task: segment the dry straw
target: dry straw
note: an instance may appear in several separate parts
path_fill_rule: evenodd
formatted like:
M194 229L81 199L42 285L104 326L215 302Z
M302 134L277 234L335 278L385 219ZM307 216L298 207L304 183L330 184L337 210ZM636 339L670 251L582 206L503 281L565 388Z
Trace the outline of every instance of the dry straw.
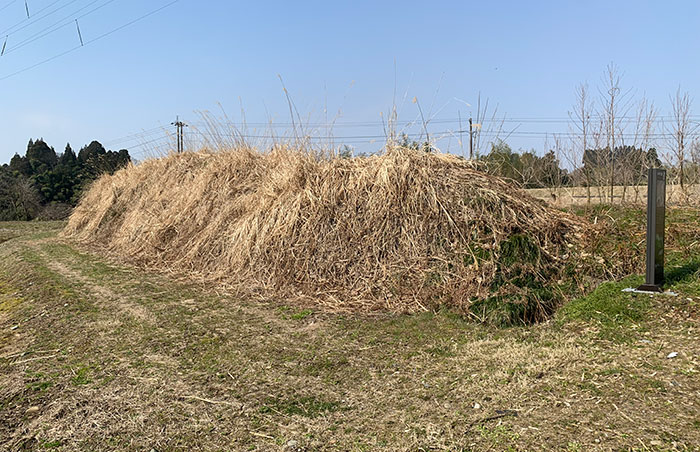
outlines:
M510 303L525 303L524 291L531 293L564 270L571 246L580 242L581 220L549 207L499 179L478 171L468 162L451 154L431 153L394 147L377 156L348 158L326 157L282 146L265 153L243 146L220 152L189 152L147 161L100 178L85 195L64 229L65 237L102 248L130 262L197 277L213 283L315 303L332 310L412 312L444 306L472 313L474 304L484 300L506 300ZM552 307L539 307L538 316Z

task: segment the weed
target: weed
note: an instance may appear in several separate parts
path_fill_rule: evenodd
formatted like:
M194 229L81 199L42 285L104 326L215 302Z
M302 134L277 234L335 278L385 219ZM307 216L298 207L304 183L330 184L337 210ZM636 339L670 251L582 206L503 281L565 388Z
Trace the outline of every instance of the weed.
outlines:
M75 385L87 385L93 381L89 378L92 370L92 366L83 366L74 371L74 376L71 380L71 383Z
M296 320L302 320L314 313L313 312L313 311L309 309L307 309L295 313L291 315L291 319Z
M497 446L503 448L500 450L509 451L507 452L518 450L514 448L519 436L517 433L513 432L512 428L506 425L500 425L490 428L486 426L479 426L477 429L482 437L491 443L491 447L495 447Z
M326 413L338 411L341 407L340 403L327 401L318 399L312 396L287 399L272 398L267 400L260 410L261 413L266 413L279 412L288 415L297 415L310 418L314 418Z

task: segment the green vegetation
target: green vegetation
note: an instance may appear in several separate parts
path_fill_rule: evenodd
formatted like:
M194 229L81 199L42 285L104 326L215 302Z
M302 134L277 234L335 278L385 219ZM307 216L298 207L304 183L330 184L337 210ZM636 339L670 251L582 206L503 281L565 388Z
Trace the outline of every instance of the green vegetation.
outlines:
M594 320L606 325L621 325L640 322L644 320L650 307L649 297L637 294L622 294L622 289L637 286L643 282L643 278L637 277L631 277L619 282L610 282L601 284L597 289L587 296L574 300L562 307L559 314L564 318L571 320L580 320L589 321Z
M538 156L534 150L529 151L515 152L503 140L493 144L489 153L480 157L480 161L485 164L486 170L490 173L507 179L516 183L521 187L528 188L558 187L564 185L569 185L571 181L567 171L561 168L559 160L554 151L550 150L542 156Z
M340 407L339 403L335 402L330 402L319 400L314 397L301 397L297 399L288 399L282 400L274 398L267 400L260 410L261 413L267 413L276 412L291 415L298 415L311 418L317 417L327 413L337 411Z
M41 139L36 141L29 140L25 157L15 153L10 163L0 166L0 221L17 220L30 220L38 217L44 219L61 219L67 216L71 208L76 205L82 190L92 181L104 173L112 173L129 163L131 159L127 150L123 149L117 152L107 151L97 140L80 149L77 156L68 143L63 154L58 154Z
M700 388L698 321L700 317L700 276L698 272L697 211L669 211L668 251L669 287L679 293L678 297L635 295L619 291L642 281L639 275L610 279L564 305L550 322L507 327L478 323L446 309L409 315L351 315L304 309L288 299L270 300L248 299L126 265L120 265L55 238L62 223L0 223L0 236L9 238L0 245L0 307L0 335L0 450L245 450L366 451L691 450L700 442L700 421L694 399ZM594 248L614 262L634 251L643 226L639 210L597 208L585 213L611 222ZM528 237L518 237L500 244L502 272L521 265L515 276L528 283L528 263L542 257ZM613 270L590 256L602 276ZM561 284L562 295L569 296L567 285Z

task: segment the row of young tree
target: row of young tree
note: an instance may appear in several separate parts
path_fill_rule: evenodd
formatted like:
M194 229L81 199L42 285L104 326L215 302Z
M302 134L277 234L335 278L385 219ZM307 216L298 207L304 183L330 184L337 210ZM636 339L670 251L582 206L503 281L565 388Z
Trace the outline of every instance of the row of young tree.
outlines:
M58 219L66 217L76 204L83 189L91 182L104 173L112 173L128 164L132 160L127 150L108 151L97 141L92 142L75 153L69 143L60 155L42 139L29 141L25 155L15 154L9 164L0 165L0 221L42 219Z
M680 90L670 97L671 108L669 114L661 116L655 105L643 97L635 98L633 91L622 88L620 70L611 63L606 69L600 84L593 93L587 84L577 86L574 110L569 114L571 127L570 132L554 136L554 143L542 157L533 152L513 152L507 144L497 139L479 160L485 163L488 171L507 178L526 188L573 186L587 187L587 197L610 202L630 200L630 196L639 197L639 186L646 184L647 170L652 167L663 167L667 169L669 183L679 186L682 193L689 193L689 187L700 183L700 123L692 113L692 101L688 93Z

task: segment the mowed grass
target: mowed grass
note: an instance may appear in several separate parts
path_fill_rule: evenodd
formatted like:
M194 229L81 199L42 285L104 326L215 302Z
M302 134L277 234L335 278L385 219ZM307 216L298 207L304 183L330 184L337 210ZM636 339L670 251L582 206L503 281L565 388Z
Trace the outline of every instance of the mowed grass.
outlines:
M700 282L697 261L698 246L686 241L670 257L670 287L680 293L677 297L626 294L619 290L640 283L639 276L601 285L589 295L566 304L551 321L536 325L506 328L480 325L446 311L411 315L330 315L308 306L294 306L283 300L250 300L130 266L114 263L56 238L61 223L0 223L0 375L0 450L92 450L161 451L210 450L387 451L700 450Z

